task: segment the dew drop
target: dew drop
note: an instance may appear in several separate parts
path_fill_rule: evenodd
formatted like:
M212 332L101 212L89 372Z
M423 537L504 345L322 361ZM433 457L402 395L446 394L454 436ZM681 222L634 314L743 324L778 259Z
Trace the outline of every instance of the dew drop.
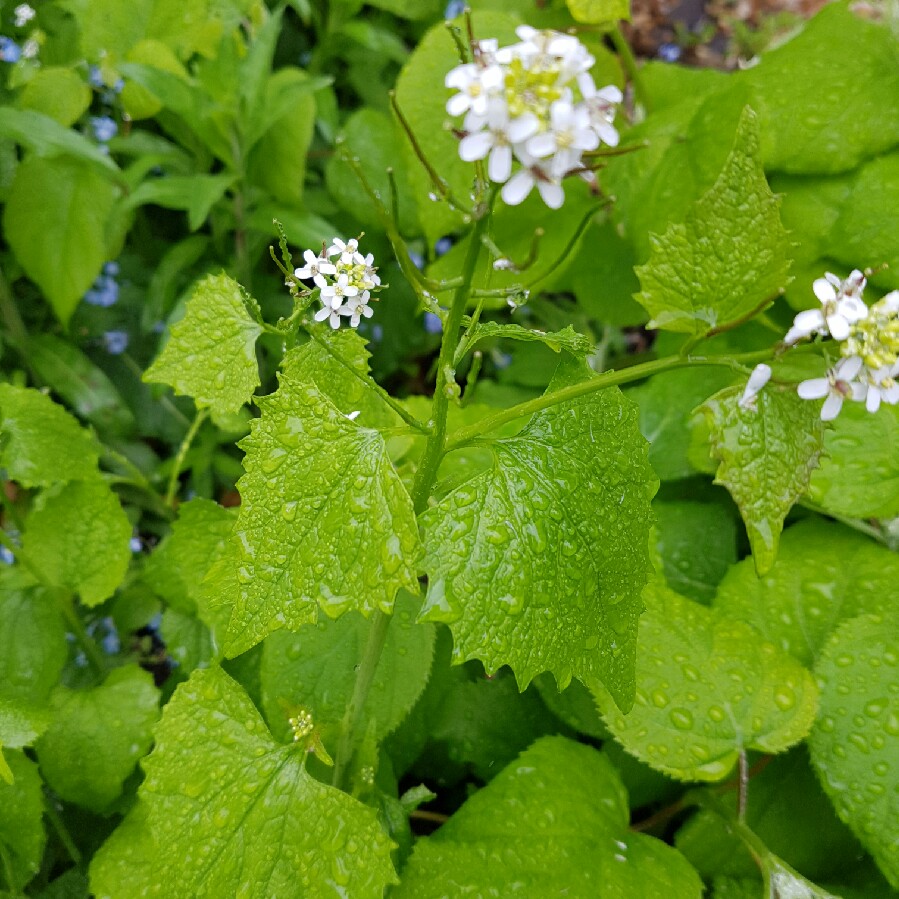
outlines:
M693 727L694 721L692 713L688 710L684 708L675 708L669 713L669 717L672 723L677 728L681 730L688 730Z

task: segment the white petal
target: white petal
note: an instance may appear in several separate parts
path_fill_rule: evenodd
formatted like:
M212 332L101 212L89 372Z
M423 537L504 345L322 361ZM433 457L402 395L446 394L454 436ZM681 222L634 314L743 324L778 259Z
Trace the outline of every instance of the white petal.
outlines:
M838 313L828 317L826 320L828 328L832 337L836 340L841 341L845 340L850 335L850 325L846 318L842 315Z
M888 312L895 312L899 311L899 290L894 290L884 296L880 301Z
M600 89L596 93L596 97L610 103L619 104L623 101L623 95L620 89L616 86L612 85L608 85Z
M767 364L761 363L756 366L752 372L747 383L747 388L751 389L756 392L760 391L767 383L771 377L772 371L771 367Z
M837 304L837 309L840 315L844 316L850 323L857 322L867 317L868 313L868 307L860 298L852 296L845 296Z
M326 279L321 274L317 274L313 276L313 280L316 286L320 288L326 288L328 283Z
M887 388L881 388L882 398L883 401L891 405L896 405L899 401L899 384L895 384Z
M517 143L526 140L537 132L539 126L539 122L535 115L528 112L510 122L507 128L507 133L508 137L513 143Z
M548 207L552 209L558 209L563 205L565 197L564 191L561 185L553 182L537 181L538 190L543 200Z
M573 146L578 149L585 151L591 151L598 148L600 141L598 136L593 129L586 128L575 132Z
M815 295L822 303L835 301L837 292L833 284L827 279L816 279L813 283L813 291Z
M315 320L320 322L325 320L332 313L329 307L325 306L317 312L315 313L314 318Z
M852 382L848 385L851 389L851 400L858 402L865 400L868 388L866 383L858 382Z
M826 400L821 409L821 420L828 421L835 419L841 410L843 399L841 395L837 393L831 393Z
M814 309L812 310L805 310L797 314L794 319L794 328L798 331L804 332L805 335L809 335L815 331L823 328L825 322L822 310Z
M296 268L294 272L294 276L299 279L308 279L312 274L310 266L306 266L301 268Z
M337 330L340 326L340 316L337 311L332 311L330 315L329 321L331 328Z
M591 75L587 72L583 72L578 75L576 80L582 96L586 99L592 99L597 93L595 83Z
M466 136L460 141L459 148L459 153L460 157L463 161L470 162L485 158L490 151L494 141L493 135L487 131L480 131Z
M555 152L557 147L555 135L551 132L545 132L532 137L527 143L527 151L534 156L538 158L544 158L550 156Z
M834 368L835 375L838 379L846 381L852 381L860 371L863 361L860 356L852 356L841 359Z
M603 121L596 121L593 126L602 142L611 147L616 147L619 142L619 135L616 129L611 125Z
M798 395L804 399L819 399L828 395L830 391L830 381L826 378L817 378L803 381L798 385L797 390Z
M471 99L467 94L459 93L450 98L446 104L446 110L449 115L455 117L463 114L471 107Z
M877 387L869 387L866 399L866 410L871 413L876 413L879 409L881 401L881 390Z
M490 180L496 183L503 183L507 181L511 174L512 162L512 154L511 147L506 145L495 147L490 155L488 165L488 176Z
M835 274L830 272L825 272L825 280L827 281L838 290L842 290L842 282L840 278Z
M508 205L512 206L521 204L530 193L534 186L535 180L530 171L526 169L522 169L510 178L503 187L501 194L503 201Z

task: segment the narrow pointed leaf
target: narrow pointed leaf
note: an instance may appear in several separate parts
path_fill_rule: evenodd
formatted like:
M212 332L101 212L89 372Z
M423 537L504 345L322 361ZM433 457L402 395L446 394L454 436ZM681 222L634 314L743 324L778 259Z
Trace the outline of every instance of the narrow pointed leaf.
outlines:
M636 297L654 319L649 326L698 335L736 323L775 298L787 284L789 238L779 217L779 201L769 189L759 158L759 132L756 114L747 107L743 113L732 150L714 186L692 206L683 224L671 224L662 236L652 236L649 262L637 268L642 290Z
M812 761L840 817L853 831L872 856L891 885L899 890L899 779L899 696L897 674L899 667L899 620L893 612L885 616L862 615L845 622L832 636L816 665L815 673L821 688L821 709L809 739Z
M96 440L64 408L39 391L0 383L0 465L6 469L8 477L25 487L42 487L71 480L87 479L96 476L98 458Z
M168 384L178 393L192 396L199 408L209 408L216 414L225 415L235 412L249 399L260 382L255 350L256 340L263 330L248 311L245 299L239 284L226 275L208 276L198 284L188 302L185 317L171 327L171 335L163 350L144 375L144 381Z
M418 593L416 565L419 549L418 530L411 501L388 457L380 432L359 426L342 414L314 384L297 378L298 370L289 369L281 374L279 391L259 401L263 414L240 445L246 450L245 473L238 485L243 499L231 546L235 556L238 586L225 647L227 655L238 655L281 627L294 629L317 620L319 606L333 618L352 608L367 616L377 609L390 613L399 588Z
M476 323L472 336L472 346L480 340L492 338L502 338L520 341L541 342L557 353L565 350L575 356L584 357L593 353L596 345L585 335L578 332L570 325L560 331L550 332L525 327L512 323L502 323L490 321Z
M677 851L653 838L629 831L627 795L610 761L595 750L560 737L545 737L536 742L469 800L434 835L418 842L395 894L398 899L436 899L447 896L507 896L512 883L516 894L527 897L570 896L619 896L631 899L655 899L660 896L696 899L704 892L698 875Z
M743 387L733 387L716 394L701 407L709 426L712 455L719 461L715 482L724 485L737 503L747 529L757 572L761 575L769 571L777 556L778 543L784 520L793 505L806 491L824 448L824 426L814 405L800 398L792 389L784 390L768 387L755 398L755 408L742 408L739 403Z
M157 872L166 886L165 895L187 895L209 899L237 895L252 899L280 896L329 897L342 894L358 899L378 899L395 876L390 857L391 845L373 810L340 791L317 781L304 769L304 750L274 742L248 695L219 668L196 671L177 691L165 709L156 733L156 747L144 764L147 777L139 792L157 848Z
M776 754L804 738L811 727L817 704L817 691L811 675L792 658L761 638L749 625L724 618L702 606L682 598L665 587L654 584L643 593L649 607L641 619L637 649L637 697L629 714L622 714L603 690L597 691L597 700L609 729L626 750L653 767L682 780L717 781L727 776L743 750L755 749Z
M647 542L651 516L650 502L658 484L647 461L647 445L638 432L635 407L615 388L589 394L538 413L518 436L494 442L494 467L456 488L422 516L429 587L422 617L449 623L454 636L454 654L457 659L479 658L491 672L508 663L523 687L542 671L552 671L562 688L575 676L586 682L600 678L624 708L633 700L634 642L648 564ZM552 386L560 387L572 377L567 362L564 373Z

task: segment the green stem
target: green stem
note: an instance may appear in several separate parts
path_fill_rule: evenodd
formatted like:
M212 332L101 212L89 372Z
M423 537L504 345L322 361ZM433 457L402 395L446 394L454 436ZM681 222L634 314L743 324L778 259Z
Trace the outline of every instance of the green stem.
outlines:
M8 281L0 268L0 315L7 330L20 350L24 355L27 344L28 335L14 298Z
M437 472L445 447L449 398L447 388L449 383L448 372L452 367L458 340L458 334L471 292L471 285L481 246L481 238L486 229L492 202L488 204L476 220L461 271L462 283L456 290L444 328L440 352L437 364L437 376L431 417L434 428L429 437L412 486L411 495L416 514L420 514L427 506L428 497L436 479Z
M385 645L392 616L376 610L372 616L368 635L360 664L357 671L352 695L344 716L335 762L332 784L341 789L346 789L349 764L352 758L357 740L357 735L363 712L379 661Z
M181 444L174 460L164 501L168 507L173 508L178 486L178 479L187 453L200 427L209 415L209 409L201 409L196 415Z
M45 795L45 799L44 806L46 815L57 834L61 842L75 865L79 865L82 860L82 855L61 818L52 799Z
M608 387L632 382L673 369L698 365L727 367L743 372L745 365L763 361L771 357L773 350L764 350L728 357L689 357L673 356L636 365L617 371L608 372L516 405L456 432L445 446L445 452L450 452L471 441L507 423L550 407Z
M106 660L95 643L88 634L74 607L73 596L71 592L57 588L57 602L59 609L76 638L79 645L87 658L98 673L102 675L107 671L107 665Z
M627 76L634 88L638 100L648 114L651 110L651 102L631 48L621 31L619 25L610 31L609 35Z
M12 896L17 897L23 895L17 881L15 880L12 859L4 843L0 841L0 860L2 864L7 885Z
M412 415L370 376L362 374L358 369L346 360L337 352L311 328L306 328L307 332L314 341L325 350L328 354L367 388L375 393L408 425L422 434L430 434L430 429Z
M172 509L164 502L163 498L136 464L121 452L104 445L102 449L103 457L126 471L127 475L119 477L117 482L133 487L145 494L150 501L147 505L153 512L163 518L172 518Z

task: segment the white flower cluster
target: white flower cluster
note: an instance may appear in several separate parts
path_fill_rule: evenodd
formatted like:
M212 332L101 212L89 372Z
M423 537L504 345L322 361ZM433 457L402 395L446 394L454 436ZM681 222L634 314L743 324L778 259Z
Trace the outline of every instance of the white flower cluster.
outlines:
M613 125L617 106L623 98L620 90L612 85L597 89L589 71L595 61L577 37L522 25L515 31L521 42L500 48L496 40L480 41L474 47L474 61L453 68L446 76L445 85L458 92L445 105L451 116L465 115L459 153L464 161L486 160L489 180L503 185L502 198L509 205L520 204L536 186L547 207L559 208L565 200L561 180L568 174L577 173L592 183L596 176L582 164L583 153L595 150L603 143L616 147L619 135ZM521 166L513 175L514 160Z
M822 420L832 420L838 415L845 400L864 402L869 413L877 412L882 402L892 405L899 403L899 298L899 291L893 291L869 307L862 298L867 279L862 272L855 270L844 280L831 273L814 282L813 289L822 307L800 312L785 337L785 343L789 345L813 336L831 337L840 343L840 359L830 368L825 377L806 380L798 385L798 394L805 399L824 399L821 414ZM752 401L744 395L743 402Z
M314 316L316 321L328 320L333 329L338 329L342 318L348 317L351 327L358 327L362 318L371 318L373 311L369 304L372 299L371 292L382 285L373 262L375 257L370 253L364 256L358 251L358 239L342 240L335 237L332 244L316 255L310 250L304 251L305 266L295 269L294 276L301 280L311 280L320 291L319 296L322 307Z

